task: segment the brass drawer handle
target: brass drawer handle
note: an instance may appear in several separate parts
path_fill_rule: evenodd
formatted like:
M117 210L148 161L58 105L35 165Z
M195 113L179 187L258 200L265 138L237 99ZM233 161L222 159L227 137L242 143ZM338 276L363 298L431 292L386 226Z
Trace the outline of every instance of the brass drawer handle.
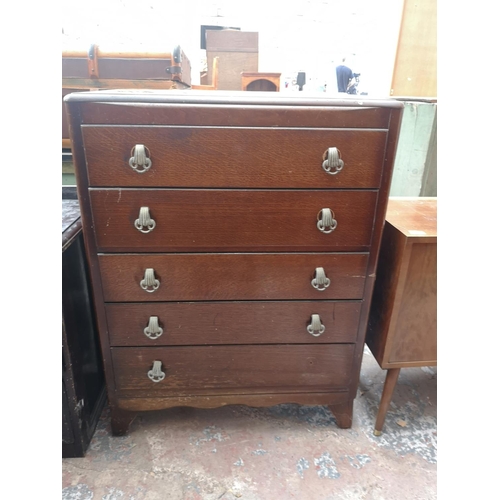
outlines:
M341 158L340 151L335 147L330 147L325 153L323 157L324 159L326 155L326 159L323 162L322 167L328 174L332 175L336 175L342 170L344 166L344 162Z
M132 148L131 153L131 157L129 160L129 164L131 168L135 171L139 173L143 173L150 169L152 165L152 161L149 157L150 153L148 148L141 144L137 144Z
M335 230L337 226L337 222L335 219L335 214L331 209L327 208L323 208L317 215L317 226L320 231L326 234L328 234Z
M144 334L150 339L154 340L158 338L163 334L163 330L159 325L159 321L158 317L154 316L150 316L148 325L144 330Z
M319 291L323 291L330 286L330 279L326 277L325 273L324 268L320 267L315 269L315 277L311 282L312 286Z
M317 314L312 314L311 317L311 322L307 327L307 331L313 336L317 337L324 333L325 329L325 327L321 322L320 316Z
M161 361L156 360L153 362L153 366L152 368L147 374L149 379L156 383L160 382L165 378L165 374L161 369L162 364Z
M141 288L146 291L150 293L154 292L159 288L160 284L159 280L155 278L154 269L150 268L145 269L144 279L140 283Z
M149 208L147 207L140 207L139 218L135 220L134 225L136 229L143 233L149 233L155 228L156 224L155 220L150 217Z

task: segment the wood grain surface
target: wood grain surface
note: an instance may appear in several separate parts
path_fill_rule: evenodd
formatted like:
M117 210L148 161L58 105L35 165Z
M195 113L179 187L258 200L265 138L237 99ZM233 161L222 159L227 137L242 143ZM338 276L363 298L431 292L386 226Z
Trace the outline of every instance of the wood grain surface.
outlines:
M251 302L194 302L106 304L106 312L110 342L114 346L136 346L245 344L304 343L318 344L325 343L344 343L355 342L361 304L359 301L291 301L285 302L263 301ZM151 316L156 316L163 331L162 335L154 340L147 337L144 332ZM307 332L307 327L311 322L311 314L318 314L325 329L324 333L316 337Z
M370 246L377 195L376 191L316 191L180 190L106 189L90 191L97 244L100 252L112 252L233 251L366 251ZM318 215L323 208L331 208L338 226L327 235L317 228ZM142 206L149 208L149 212L156 225L150 233L144 234L134 226Z
M94 127L84 126L83 132L90 186L208 187L319 188L377 188L380 184L386 139L386 130L327 129L211 127L140 127L136 126ZM148 148L152 165L148 172L137 173L128 165L135 144L142 144ZM345 167L336 175L327 174L322 168L325 152L331 147L335 147L340 151Z
M275 254L154 254L116 255L104 254L98 255L105 301L110 302L238 300L335 299L361 299L363 295L368 253L329 253ZM153 268L160 285L158 289L151 293L143 290L140 285L146 268ZM327 277L332 281L325 291L318 291L310 284L318 267L323 267Z
M118 347L112 348L112 354L118 391L122 396L128 391L140 391L142 397L157 394L222 394L230 392L237 393L243 390L248 393L303 392L306 387L312 391L337 390L348 386L354 346L350 344L328 344L319 346L309 345L283 345L239 346L169 347L134 348ZM156 383L151 381L147 375L155 360L161 361L163 371L166 375L164 380Z

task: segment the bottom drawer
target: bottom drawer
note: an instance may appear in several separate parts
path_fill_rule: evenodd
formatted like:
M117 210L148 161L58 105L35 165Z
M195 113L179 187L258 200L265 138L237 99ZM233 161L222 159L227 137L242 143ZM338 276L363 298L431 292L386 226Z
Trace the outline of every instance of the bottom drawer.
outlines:
M169 347L129 348L125 347L112 349L112 356L115 373L116 388L122 396L148 397L162 395L184 395L287 392L347 390L350 382L355 344L328 344L326 345L280 345ZM147 375L153 368L155 360L161 362L161 369L158 374L162 381L154 382Z

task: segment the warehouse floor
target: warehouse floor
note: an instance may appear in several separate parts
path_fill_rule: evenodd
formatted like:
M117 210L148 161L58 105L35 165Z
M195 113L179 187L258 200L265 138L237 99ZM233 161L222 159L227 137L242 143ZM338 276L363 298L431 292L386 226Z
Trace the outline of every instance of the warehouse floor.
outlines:
M178 408L141 414L134 420L127 435L123 437L111 437L108 410L104 411L85 458L63 459L62 500L265 500L269 499L340 500L432 500L437 498L437 368L431 367L402 369L386 420L383 435L377 438L372 434L386 371L381 370L369 351L365 348L358 396L354 403L353 427L346 430L339 429L326 407L306 407L290 404L266 408L235 406L213 409Z

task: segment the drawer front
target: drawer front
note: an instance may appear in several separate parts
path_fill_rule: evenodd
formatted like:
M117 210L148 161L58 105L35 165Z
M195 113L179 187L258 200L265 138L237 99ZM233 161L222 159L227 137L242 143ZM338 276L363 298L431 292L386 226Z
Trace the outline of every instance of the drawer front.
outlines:
M248 300L316 299L362 299L368 258L368 253L336 254L309 253L305 254L147 254L125 255L99 255L104 301L111 302L175 301ZM310 283L315 277L317 268L323 268L330 285L321 292ZM148 286L148 278L152 278L150 284L154 286L145 291L140 285ZM150 273L148 277L145 269L153 269L155 284Z
M310 188L376 188L380 186L387 130L262 128L218 127L112 126L82 126L90 186L167 187L291 188L295 187ZM128 164L135 145L145 145L152 163L148 171L139 173ZM345 166L335 176L325 172L322 167L325 153L331 147L337 147Z
M238 346L168 347L133 348L119 347L111 349L117 390L123 395L127 392L139 392L143 398L152 395L179 395L214 394L255 392L262 393L315 391L346 390L350 382L354 350L354 344L329 344L325 345L275 345L247 346L243 349ZM161 361L161 367L157 375L166 374L162 381L154 382L148 376L154 365L154 361Z
M151 252L212 251L330 251L334 250L366 251L370 246L377 195L377 191L368 190L352 191L284 191L260 190L256 191L144 189L108 189L90 191L95 230L98 249L104 252L122 252L147 251ZM331 233L323 232L317 227L323 208L330 209L336 225ZM155 227L139 225L141 207L145 207Z
M347 343L356 341L361 302L357 301L341 302L326 301L288 302L219 302L106 304L106 313L110 343L114 346L134 346L242 344ZM317 314L324 331L313 330L310 325L312 314ZM158 328L155 320L150 318L157 318Z

